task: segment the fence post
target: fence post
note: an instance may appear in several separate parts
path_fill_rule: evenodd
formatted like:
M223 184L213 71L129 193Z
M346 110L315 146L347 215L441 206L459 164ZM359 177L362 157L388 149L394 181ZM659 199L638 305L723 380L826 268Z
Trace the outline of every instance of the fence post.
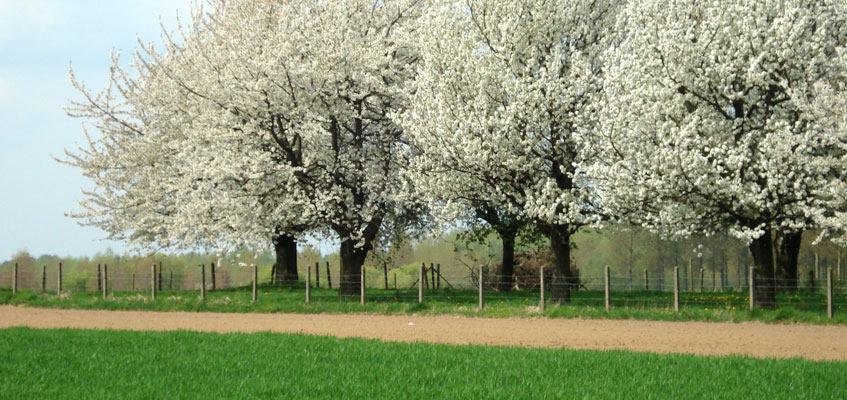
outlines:
M16 294L18 286L18 263L15 263L13 271L13 277L12 294Z
M157 291L156 284L156 265L157 264L153 263L151 269L151 296L153 300L155 300Z
M397 290L397 275L395 271L393 274L394 288L394 290Z
M201 293L201 300L205 300L206 296L206 283L205 268L205 264L201 264L201 285L200 289Z
M431 263L430 265L431 279L432 277L431 284L431 288L434 289L436 288L436 283L435 268L434 263Z
M425 271L425 263L422 263L422 264L419 270L418 293L418 302L422 304L424 297L424 290L423 285L424 287Z
M703 293L703 286L704 274L704 270L705 269L701 268L699 270L699 285L698 283L700 293Z
M832 319L834 314L833 293L833 268L829 267L827 270L827 310L828 318Z
M210 266L211 290L213 291L216 290L216 265L213 261L212 263L211 261Z
M484 309L484 270L482 266L480 266L479 269L479 308L480 310Z
M440 271L440 264L439 262L436 266L437 280L436 289L440 289L441 285L441 281L442 277Z
M545 311L546 307L545 289L544 274L544 266L540 266L540 308L542 312Z
M675 266L673 270L674 278L674 311L679 313L680 307L680 288L679 271L679 267Z
M690 292L694 292L693 271L692 258L689 258L688 263L687 278L688 282L687 289Z
M749 309L752 310L755 305L755 286L756 278L755 280L756 269L753 265L749 269L749 280L748 284L749 290Z
M316 262L315 271L315 286L316 288L320 288L320 273L319 262Z
M41 291L44 292L46 291L46 281L47 275L46 270L46 266L45 264L42 268L42 276Z
M258 282L258 265L254 263L253 268L253 274L252 295L252 304L256 304L258 299L257 280Z
M57 276L57 295L61 295L62 289L62 262L59 262Z
M131 288L133 292L136 290L136 274L134 273L132 273L132 279Z
M310 303L311 299L311 295L310 291L311 281L310 283L311 276L310 265L306 265L306 281L305 296L305 300L307 304ZM316 271L318 270L319 264L320 263L316 263Z
M162 290L163 276L162 277L163 267L163 263L164 262L160 261L158 271L158 288L156 288L160 291Z
M604 270L604 290L605 308L608 312L611 308L610 295L610 266L607 265Z
M811 293L815 293L816 289L815 284L815 271L810 269L809 274L809 285L810 291Z
M104 301L107 298L108 294L108 268L107 264L103 264L103 284L102 291Z
M172 269L169 273L169 290L173 290L173 272Z
M644 269L644 289L645 291L649 291L649 274L647 269Z
M365 288L366 281L365 274L365 267L363 266L361 267L360 282L360 303L363 307L365 304L366 299Z
M97 291L100 292L102 291L102 279L101 264L98 264L97 267Z
M332 289L330 265L329 261L326 261L326 271L328 286L329 289Z

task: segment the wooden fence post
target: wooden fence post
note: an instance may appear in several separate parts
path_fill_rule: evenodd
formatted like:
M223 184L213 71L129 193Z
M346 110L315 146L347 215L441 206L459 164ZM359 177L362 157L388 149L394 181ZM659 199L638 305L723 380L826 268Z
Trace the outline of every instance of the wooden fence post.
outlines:
M306 279L305 296L305 300L307 304L309 304L311 300L311 293L310 288L311 284L310 280L311 274L310 265L306 265ZM319 263L316 263L316 272L319 268Z
M752 310L755 306L755 286L756 278L755 280L756 269L753 265L749 269L749 280L748 284L749 290L749 309Z
M173 272L172 269L169 273L169 290L173 290Z
M332 289L331 277L330 264L328 260L326 263L326 271L328 286L329 289Z
M42 274L41 291L44 292L46 291L46 285L47 275L46 270L46 266L45 264L42 268Z
M256 304L258 299L257 280L258 282L258 265L254 263L253 268L253 274L252 295L252 304Z
M163 281L163 274L162 276L163 270L163 263L164 262L160 261L158 271L158 285L157 290L161 291L163 287L162 285Z
M644 289L645 291L649 291L649 274L647 269L644 269Z
M608 312L611 308L610 295L610 266L607 265L604 270L604 290L605 308Z
M419 270L418 293L418 299L419 303L422 303L424 298L424 291L425 269L425 265L423 262Z
M673 270L674 278L674 311L679 313L680 307L680 288L679 271L679 267L675 266Z
M103 264L103 282L102 293L104 301L107 298L108 294L108 268L107 264Z
M316 288L320 288L320 273L319 262L316 262L315 269L315 286Z
M478 294L479 298L479 308L480 310L484 309L484 270L482 266L480 266L479 269L479 290Z
M544 274L544 267L543 264L540 268L540 308L542 312L545 311L546 307L545 289Z
M57 295L61 295L62 291L62 262L59 262L57 276Z
M101 264L98 264L97 267L97 291L100 292L102 291L102 279Z
M156 265L157 264L153 263L151 269L151 296L153 300L155 300L157 291L156 284Z
M366 297L365 283L366 284L365 270L364 266L361 267L360 280L360 303L363 307L365 305Z
M205 300L206 296L206 279L205 268L205 264L201 264L201 285L200 289L201 293L201 300Z
M12 294L16 294L17 293L18 285L18 272L19 266L18 268L18 263L15 263L13 271L13 275Z
M441 268L440 267L440 263L438 263L437 265L436 263L436 268L437 280L436 289L440 289L442 277L440 272Z
M397 275L395 271L393 274L394 288L394 290L397 290Z
M815 284L815 271L810 269L809 274L809 288L811 293L815 293L816 289Z
M830 266L827 270L827 312L828 318L832 319L834 314L833 293L833 268Z
M134 273L132 273L132 275L131 290L134 292L136 289L136 274Z
M212 263L211 261L210 266L211 290L213 291L216 290L216 265L213 261Z
M703 268L699 268L699 285L698 283L700 293L703 293L703 288L704 272Z

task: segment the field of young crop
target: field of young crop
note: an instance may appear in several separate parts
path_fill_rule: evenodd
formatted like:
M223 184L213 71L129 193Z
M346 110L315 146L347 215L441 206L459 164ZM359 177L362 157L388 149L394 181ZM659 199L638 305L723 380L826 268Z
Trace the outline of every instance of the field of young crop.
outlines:
M682 321L752 321L827 324L847 324L847 296L840 294L835 298L836 309L834 319L827 318L825 296L819 292L798 291L778 294L779 310L748 310L745 294L738 292L681 293L681 312L674 312L672 308L673 294L668 292L626 291L612 293L612 311L604 310L603 292L581 290L573 293L573 301L571 305L549 306L543 312L539 306L538 291L486 292L485 310L478 310L478 294L476 290L426 290L424 303L417 303L417 290L398 290L368 289L367 302L362 307L357 296L339 300L336 291L324 288L312 289L311 303L305 304L305 290L262 286L259 291L257 304L251 304L251 290L247 288L234 288L207 292L207 299L201 302L198 291L162 291L154 301L147 292L112 292L106 300L97 292L71 292L56 296L54 292L22 291L15 295L9 290L0 290L0 304L23 305L39 307L120 310L247 312L330 313L366 312L384 314L449 314L492 317L539 316L566 318L637 319Z
M377 341L276 334L229 334L67 330L41 330L14 328L0 331L0 398L368 398L730 398L800 398L835 399L847 397L847 364L798 360L765 360L737 357L712 357L646 354L617 351L606 352L423 344L386 343Z

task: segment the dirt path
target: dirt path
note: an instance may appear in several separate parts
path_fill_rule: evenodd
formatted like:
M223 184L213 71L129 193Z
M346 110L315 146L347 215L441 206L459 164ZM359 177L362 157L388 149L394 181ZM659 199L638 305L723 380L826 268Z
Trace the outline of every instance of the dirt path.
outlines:
M0 306L0 328L23 326L38 328L68 328L169 331L186 330L209 332L257 332L264 331L378 339L389 341L422 342L604 350L621 349L646 352L715 355L739 354L762 358L783 358L800 357L813 360L834 360L847 361L847 326L769 325L758 323L721 323L602 320L530 319L523 318L491 319L450 316L410 316L204 313L69 310Z

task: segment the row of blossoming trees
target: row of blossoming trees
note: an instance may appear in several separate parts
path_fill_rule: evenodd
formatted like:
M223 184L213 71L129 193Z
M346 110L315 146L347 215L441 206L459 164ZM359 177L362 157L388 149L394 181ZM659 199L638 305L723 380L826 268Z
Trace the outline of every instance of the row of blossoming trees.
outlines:
M830 240L840 240L847 217L847 188L844 183L847 128L847 8L841 0L428 0L209 0L194 7L189 23L156 46L142 44L129 67L122 67L115 55L108 88L92 92L70 75L84 98L67 108L70 115L85 119L97 132L88 137L88 145L68 152L64 161L81 169L93 182L76 217L138 247L225 249L240 246L275 247L279 279L297 279L296 240L308 234L339 239L342 276L358 276L369 250L398 231L434 229L444 224L485 222L504 239L503 275L510 276L516 234L528 225L547 236L555 259L554 301L568 301L575 274L570 263L570 237L581 228L606 223L638 225L670 237L726 232L748 244L758 270L760 306L772 307L776 286L796 286L799 244L803 230L818 229ZM358 279L343 280L340 294L357 293Z

